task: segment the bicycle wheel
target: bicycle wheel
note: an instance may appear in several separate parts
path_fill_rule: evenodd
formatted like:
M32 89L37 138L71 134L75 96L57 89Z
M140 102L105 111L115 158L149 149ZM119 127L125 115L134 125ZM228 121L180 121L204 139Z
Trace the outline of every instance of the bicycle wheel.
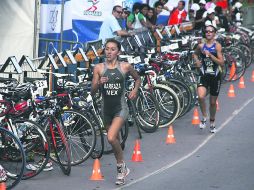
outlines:
M94 127L92 125L87 117L82 113L78 111L74 110L64 110L62 114L61 115L61 122L64 127L63 126L66 138L67 136L67 140L70 148L71 160L71 165L74 166L83 163L91 154L94 149L96 142L96 136Z
M141 126L139 125L141 125L138 118L138 113L137 113L135 105L133 101L129 99L127 99L127 104L129 108L129 112L128 123L130 127L130 122L132 126L133 124L137 129L138 135L140 140L142 138L141 129L140 131Z
M172 124L179 114L180 106L179 100L175 92L171 89L165 85L158 84L153 86L153 88L156 99L158 102L160 110L160 123L159 127L167 127L171 124Z
M242 43L235 44L237 45L237 46L242 52L246 61L246 66L247 68L251 65L253 57L252 51L250 47Z
M100 158L102 157L104 149L104 137L105 139L102 128L104 127L103 123L100 117L100 116L94 114L93 111L87 110L83 110L83 111L89 119L91 123L95 130L96 140L95 146L92 151L91 156L93 159Z
M22 177L24 172L26 159L24 150L22 145L18 138L12 133L4 128L0 127L0 165L3 167L7 174L7 178L6 182L7 186L7 189L10 189L17 185L20 181Z
M196 80L195 78L196 83L191 82L187 79L184 77L178 77L177 80L179 80L190 90L191 94L191 103L190 107L187 111L187 112L194 107L197 103L197 85L199 81L200 76L199 78L196 73Z
M179 116L180 116L184 109L185 103L185 99L183 94L180 88L180 86L179 88L176 84L165 81L160 81L157 83L168 86L169 87L174 90L175 94L176 93L179 100L180 105Z
M170 83L176 84L179 88L180 88L182 93L184 97L184 107L180 115L181 116L185 115L192 107L192 104L193 106L196 98L196 90L192 89L190 89L190 86L189 86L180 79L179 78L177 79L170 79L170 78L166 80Z
M63 129L63 127L60 123L55 117L51 117L45 125L46 125L45 128L46 133L51 137L51 145L52 149L54 152L54 156L50 155L50 157L53 161L57 163L65 175L69 175L71 171L71 157L69 145Z
M159 124L160 114L159 105L154 95L149 92L142 89L140 89L139 92L139 96L138 96L135 104L138 118L138 123L141 129L146 132L149 133L155 132L158 128Z
M223 51L225 58L225 67L227 67L226 72L227 70L227 72L224 77L224 80L229 81L233 81L237 80L244 74L246 67L246 62L244 57L243 56L242 52L239 48L232 46L228 48L224 48L224 51ZM232 69L233 63L235 67L234 71L233 69ZM232 73L231 72L235 71L236 72Z
M15 125L20 141L23 146L26 156L26 169L22 178L23 179L28 179L33 177L39 174L45 167L48 162L50 153L49 141L46 134L43 130L38 124L34 122L29 120L19 119L20 120L15 120L13 121L13 125Z

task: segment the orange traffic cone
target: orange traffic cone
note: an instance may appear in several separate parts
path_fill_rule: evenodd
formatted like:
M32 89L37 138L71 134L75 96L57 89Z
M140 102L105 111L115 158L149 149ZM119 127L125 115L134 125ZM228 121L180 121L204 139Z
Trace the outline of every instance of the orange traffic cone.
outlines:
M168 131L167 139L166 140L166 144L172 144L176 143L176 138L175 140L173 127L174 126L170 125Z
M220 110L218 98L217 97L216 104L216 111L219 111Z
M254 82L254 70L252 71L251 82Z
M201 123L200 122L197 106L194 110L192 122L193 125L197 125Z
M237 78L236 77L236 67L235 62L233 62L231 67L230 70L230 77L229 75L230 80Z
M103 180L104 178L101 173L100 167L100 163L98 158L96 159L95 159L93 167L92 176L91 174L90 180Z
M231 84L228 92L228 97L232 97L231 98L235 97L234 87L233 84Z
M241 75L240 80L238 86L238 87L242 89L245 88L246 88L245 85L244 81L244 77L242 76Z
M139 140L136 140L135 143L135 145L132 157L132 161L135 162L142 162L143 161L142 156L140 149L140 144Z
M5 182L1 182L0 185L0 190L6 190L6 183Z

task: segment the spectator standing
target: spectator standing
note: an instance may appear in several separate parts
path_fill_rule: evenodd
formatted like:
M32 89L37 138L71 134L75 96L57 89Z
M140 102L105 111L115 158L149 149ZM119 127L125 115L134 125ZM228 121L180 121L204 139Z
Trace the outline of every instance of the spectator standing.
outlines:
M188 13L188 21L191 22L192 22L192 26L195 27L195 19L196 13L200 8L201 7L197 4L196 3L192 4L190 9Z
M191 6L190 10L192 10L194 14L193 15L194 19L196 17L196 13L200 8L200 7L197 3L193 3Z
M141 8L140 13L144 18L144 22L141 22L143 26L143 28L147 28L151 29L155 28L155 24L154 26L147 18L148 14L149 7L150 9L149 5L144 3L144 4L141 5Z
M132 12L127 18L127 26L128 30L132 30L137 28L141 28L142 26L142 25L139 18L138 19L141 7L142 4L140 3L136 3L133 5Z
M123 8L123 11L120 19L118 19L120 25L123 30L127 30L127 18L130 14L130 10L129 12L127 8Z
M198 30L202 29L203 25L203 16L206 11L205 7L206 1L204 0L200 0L199 3L200 8L196 13L195 21L195 25L194 29L197 30Z
M217 26L219 23L219 19L215 14L215 10L211 8L207 10L204 14L206 14L206 16L203 23L203 26L205 29L206 25L205 23L208 21L210 21L209 23L211 22L214 27L218 27Z
M160 2L159 1L155 3L154 6L154 11L153 20L152 18L153 22L150 22L154 25L157 25L158 23L157 24L158 17L162 11L163 10L163 6L165 6Z
M169 0L160 0L156 2L155 1L154 7L156 7L156 3L158 3L162 4L162 9L166 10L167 11L171 11L172 10L171 6L170 8L166 6L166 5L168 1Z
M170 14L168 22L168 25L172 25L179 24L185 21L187 16L187 12L184 9L185 5L185 1L179 1L178 4L178 6L171 11Z
M122 7L118 5L117 5L113 7L112 14L105 19L101 26L99 35L99 39L102 39L102 42L105 43L106 39L113 38L117 36L128 36L131 34L126 31L127 30L122 30L121 25L120 27L118 20L116 20L121 18L122 11Z
M215 11L216 15L219 19L219 25L217 25L221 28L224 28L225 30L225 31L229 32L229 26L227 18L223 13L222 7L218 6L215 8Z
M149 6L148 4L141 4L139 7L139 11L134 17L134 14L131 14L127 19L127 24L128 28L132 30L133 29L138 29L153 28L153 26L149 21L148 22L146 17L148 12Z
M242 3L238 2L237 2L233 5L232 9L231 18L232 16L232 21L236 23L236 25L240 26L242 22L242 10L241 12Z
M150 23L155 25L156 23L157 17L156 19L155 13L155 9L151 7L150 6L147 14L147 19Z

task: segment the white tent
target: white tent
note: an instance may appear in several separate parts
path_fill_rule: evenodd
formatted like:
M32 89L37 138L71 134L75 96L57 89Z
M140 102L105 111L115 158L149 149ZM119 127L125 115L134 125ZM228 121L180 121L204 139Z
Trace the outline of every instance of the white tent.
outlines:
M37 31L35 26L37 22L37 4L40 0L1 0L0 3L0 46L0 64L3 64L9 56L14 55L19 59L22 55L26 55L32 57L36 56L37 47L36 46L36 40Z

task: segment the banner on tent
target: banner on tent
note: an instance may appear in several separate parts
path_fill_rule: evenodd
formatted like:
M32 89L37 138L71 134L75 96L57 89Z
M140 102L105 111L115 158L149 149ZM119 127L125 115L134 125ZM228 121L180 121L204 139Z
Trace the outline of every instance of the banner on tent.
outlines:
M41 4L40 19L41 17L40 24L40 33L39 35L40 39L43 38L56 40L60 40L61 34L61 30L63 30L63 40L68 40L72 41L73 39L72 26L72 17L71 4L71 0L42 0ZM42 56L48 53L52 53L56 50L58 50L59 52L60 47L59 43L54 43L52 42L48 43L43 40L40 40L39 45L39 56ZM63 44L63 49L68 48L69 50L69 45L65 44ZM62 14L64 16L63 19L63 28L61 29L62 18ZM62 11L62 9L62 4L64 4L64 7ZM63 12L61 12L64 11L64 15ZM45 48L48 47L48 49Z

